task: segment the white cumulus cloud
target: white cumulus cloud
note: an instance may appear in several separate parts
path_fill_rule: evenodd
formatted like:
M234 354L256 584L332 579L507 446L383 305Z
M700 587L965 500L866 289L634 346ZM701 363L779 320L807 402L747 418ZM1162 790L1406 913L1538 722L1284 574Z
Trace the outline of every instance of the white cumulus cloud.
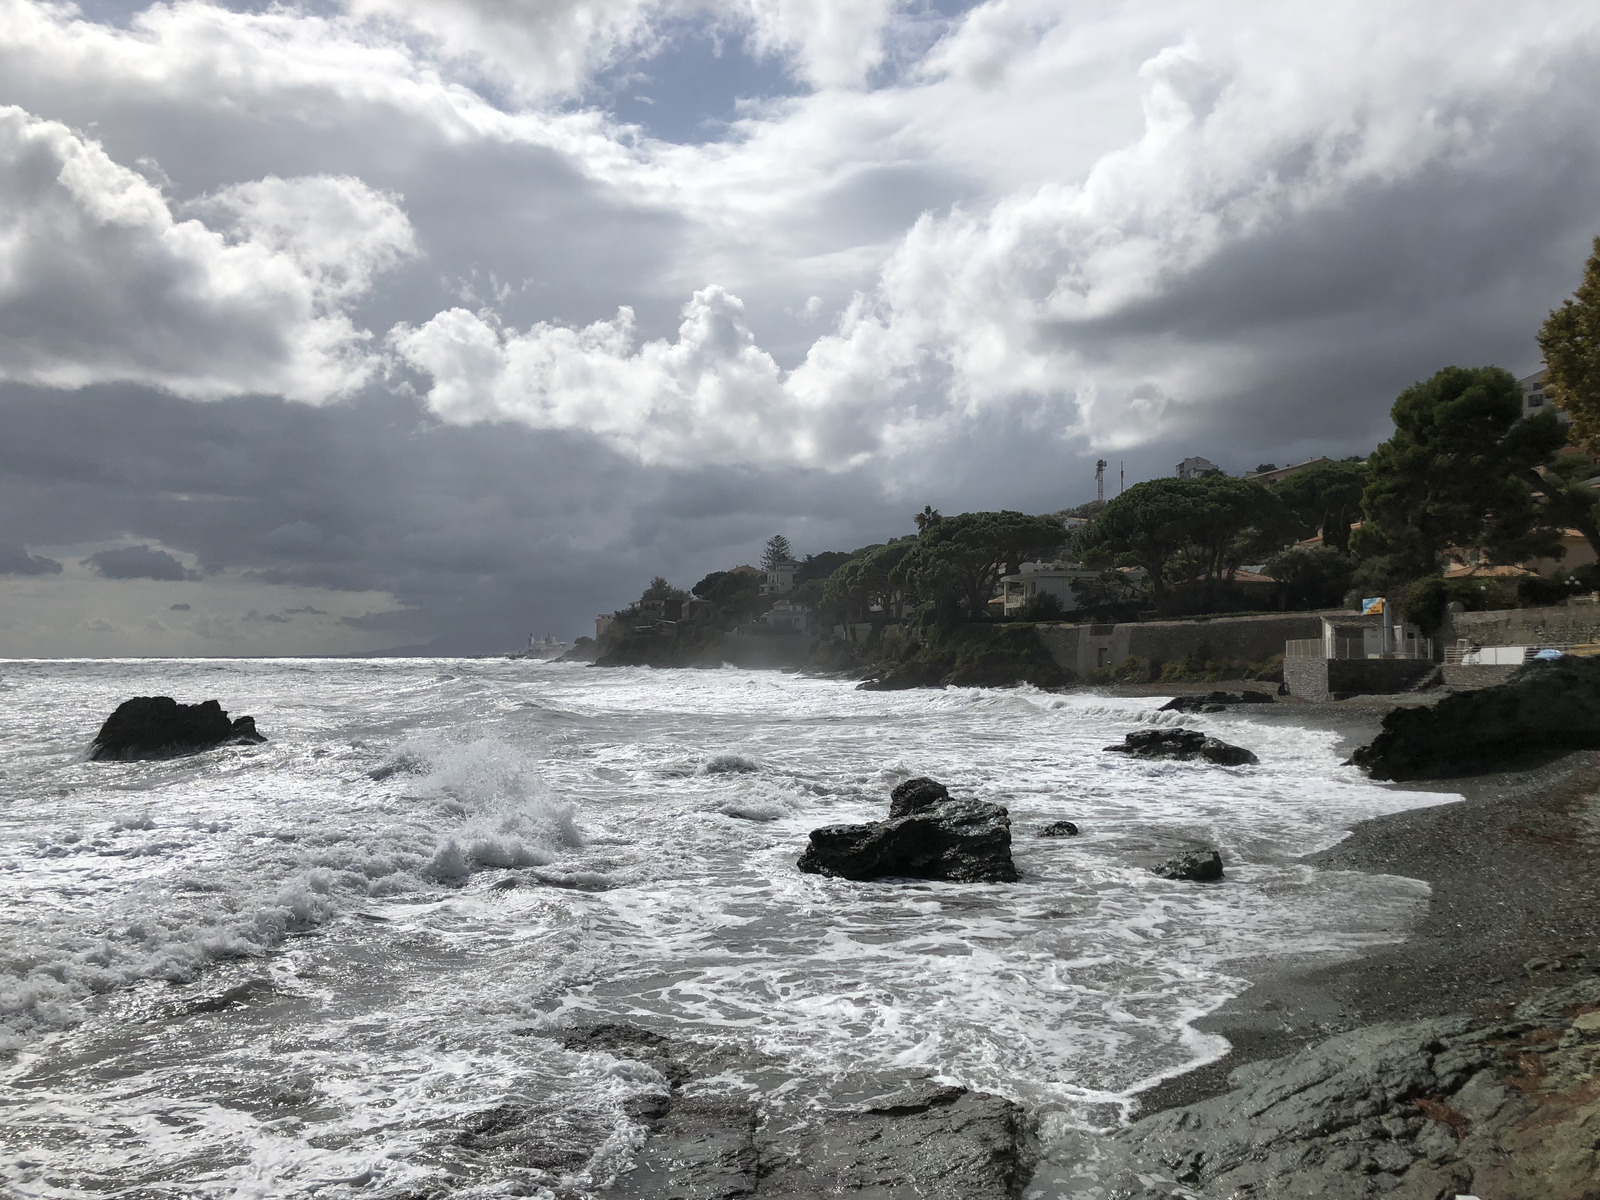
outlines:
M414 251L410 227L396 201L351 178L266 179L225 189L195 205L218 224L178 218L161 192L141 175L113 161L99 144L63 125L9 106L0 110L0 379L69 389L104 382L139 382L197 400L249 392L274 392L299 401L320 402L359 387L375 370L367 333L355 327L343 304L367 290L374 274Z

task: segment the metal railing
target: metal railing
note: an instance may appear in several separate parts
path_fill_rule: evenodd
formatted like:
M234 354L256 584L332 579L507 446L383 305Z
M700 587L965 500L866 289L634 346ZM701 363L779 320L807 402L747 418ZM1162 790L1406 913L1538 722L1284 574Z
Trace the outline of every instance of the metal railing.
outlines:
M1372 658L1431 659L1433 652L1431 638L1397 639L1395 649L1386 655L1368 648L1368 642L1362 638L1336 638L1333 642L1333 654L1327 654L1327 646L1323 638L1287 640L1285 644L1285 659L1300 658L1345 660L1359 660Z

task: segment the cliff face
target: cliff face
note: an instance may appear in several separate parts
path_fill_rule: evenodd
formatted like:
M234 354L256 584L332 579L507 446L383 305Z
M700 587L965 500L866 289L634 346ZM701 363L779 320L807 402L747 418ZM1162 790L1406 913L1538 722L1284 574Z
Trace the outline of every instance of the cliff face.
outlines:
M1421 1200L1471 1194L1503 1200L1594 1200L1600 1189L1600 978L1590 975L1564 987L1542 991L1506 1012L1478 1019L1446 1018L1375 1026L1347 1033L1281 1059L1249 1064L1229 1077L1234 1091L1149 1117L1085 1152L1085 1170L1091 1153L1098 1182L1079 1194L1111 1200L1242 1197Z

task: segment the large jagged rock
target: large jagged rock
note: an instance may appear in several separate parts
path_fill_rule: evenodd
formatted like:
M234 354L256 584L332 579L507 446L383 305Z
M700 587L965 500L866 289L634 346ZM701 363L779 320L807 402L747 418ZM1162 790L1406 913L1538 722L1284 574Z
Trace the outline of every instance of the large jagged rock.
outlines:
M1231 745L1197 731L1179 728L1174 730L1150 730L1131 733L1125 736L1124 744L1104 747L1104 751L1128 754L1135 757L1173 759L1183 761L1199 758L1218 765L1233 766L1258 763L1258 757L1248 750Z
M166 758L201 752L221 745L262 743L268 740L256 730L253 717L243 716L231 721L215 699L193 705L183 705L168 697L139 697L123 702L102 725L91 748L91 758L98 761Z
M1449 695L1430 707L1398 707L1385 717L1381 731L1371 744L1357 749L1351 760L1376 779L1402 781L1478 774L1534 761L1571 750L1600 748L1600 659L1567 657L1549 662L1533 662L1519 669L1506 683L1480 690Z
M1102 1195L1125 1200L1169 1200L1185 1196L1421 1200L1467 1194L1500 1200L1591 1200L1600 1193L1596 1138L1600 1109L1592 1079L1600 1047L1600 980L1591 978L1569 988L1541 993L1520 1004L1508 1019L1446 1018L1374 1026L1343 1034L1284 1058L1247 1064L1228 1077L1235 1091L1185 1107L1160 1112L1086 1148Z
M901 784L892 795L890 820L825 827L812 831L807 849L797 863L801 871L860 881L895 876L966 882L1014 882L1018 878L1012 859L1009 813L1005 807L975 800L950 798L943 784L921 777Z

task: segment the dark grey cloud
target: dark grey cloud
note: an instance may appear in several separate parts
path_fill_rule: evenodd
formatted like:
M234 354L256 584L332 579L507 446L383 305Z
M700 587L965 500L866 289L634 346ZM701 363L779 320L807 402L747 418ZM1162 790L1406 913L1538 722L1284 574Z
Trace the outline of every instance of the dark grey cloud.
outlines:
M591 633L594 615L626 603L657 573L688 584L710 571L753 559L770 533L784 530L802 550L849 547L910 530L910 512L871 476L724 468L680 471L643 467L589 436L501 427L443 427L407 399L377 395L318 409L260 397L197 405L146 389L107 386L69 393L0 386L0 504L37 545L112 539L126 531L198 558L207 579L235 573L257 582L392 594L396 605L345 621L353 630L382 632L391 645L476 653L514 648L531 632Z
M0 541L0 575L11 575L34 576L60 574L63 568L61 563L47 557L30 555L20 543Z
M517 68L584 0L527 7L491 0L362 2L454 37L459 60L427 59L427 36L393 39L311 19L350 5L284 7L258 26L202 5L163 6L121 41L25 1L0 52L0 101L69 124L108 152L85 199L62 200L62 165L89 144L58 130L52 158L19 116L9 196L74 239L26 240L32 303L0 307L1 373L61 387L0 386L0 503L11 536L38 548L145 541L86 559L103 577L181 580L203 614L184 623L216 643L321 632L452 652L509 649L532 631L581 632L660 573L681 584L755 556L767 535L783 531L801 551L846 549L906 531L920 507L1056 509L1091 497L1097 456L1144 479L1197 452L1231 468L1370 450L1398 390L1449 362L1531 368L1536 323L1572 286L1600 213L1596 23L1574 8L1558 37L1541 17L1482 6L1477 24L1446 6L1332 21L1201 4L1166 9L988 6L961 42L963 2L899 5L881 65L829 91L861 44L790 30L757 49L732 36L718 56L700 14L549 102ZM430 380L398 373L321 409L262 394L297 347L399 353L385 332L460 304L492 332L593 321L635 307L640 341L675 333L689 293L716 283L741 296L748 330L614 354L611 395L551 392L559 420L526 405L530 374L505 380L510 406L437 410L474 425L442 425L421 397ZM362 296L322 278L327 243L277 242L275 195L293 191L314 218L341 187L353 211L402 211L416 245ZM649 466L595 433L654 418L645 369L668 376L688 452ZM808 390L749 367L762 351L793 369L859 290L857 338L828 343ZM130 607L71 619L132 632L148 626L148 592L69 576ZM260 281L275 272L308 297L310 318L285 323ZM754 33L751 12L788 20L808 5L724 5L718 28ZM58 562L0 545L0 574L59 572ZM663 148L581 110L591 102L680 144ZM127 28L137 0L95 0L88 14ZM214 293L246 317L207 324ZM837 472L806 465L860 451L866 460ZM482 362L462 353L459 380L481 383ZM234 398L190 404L156 387ZM193 254L173 260L168 243L193 236ZM228 607L200 589L238 587ZM1080 79L1120 80L1090 96ZM218 54L244 66L219 78ZM328 592L285 597L281 584Z
M199 574L188 569L176 558L167 552L153 549L145 544L102 551L88 557L82 561L104 578L120 580L144 579L163 581L180 581L200 578Z
M191 605L187 603L177 603L169 606L169 611L180 612L186 612L191 611Z

